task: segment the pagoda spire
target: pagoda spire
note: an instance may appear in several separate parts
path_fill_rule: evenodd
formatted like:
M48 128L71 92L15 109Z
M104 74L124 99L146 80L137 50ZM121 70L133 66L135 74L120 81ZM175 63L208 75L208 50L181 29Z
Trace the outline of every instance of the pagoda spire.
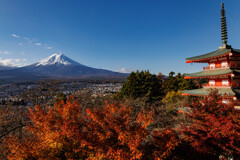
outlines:
M221 6L222 6L221 13L221 34L223 46L227 46L227 41L228 37L227 32L227 27L225 14L224 3L222 3Z

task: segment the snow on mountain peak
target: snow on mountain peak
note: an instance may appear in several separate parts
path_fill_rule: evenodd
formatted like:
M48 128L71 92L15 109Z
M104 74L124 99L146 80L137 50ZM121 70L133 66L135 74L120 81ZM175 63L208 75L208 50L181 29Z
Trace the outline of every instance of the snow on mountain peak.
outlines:
M82 65L77 62L67 57L61 53L56 53L42 60L36 64L36 66L40 66L41 64L41 66L52 65Z

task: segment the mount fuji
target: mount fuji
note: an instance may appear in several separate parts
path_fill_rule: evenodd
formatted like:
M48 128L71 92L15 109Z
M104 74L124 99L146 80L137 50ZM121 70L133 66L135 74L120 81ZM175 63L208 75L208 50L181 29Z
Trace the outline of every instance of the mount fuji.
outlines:
M14 69L0 71L0 79L23 79L27 80L33 79L64 78L68 78L66 79L73 78L125 78L129 75L127 74L101 69L98 69L86 66L75 61L62 54L54 54L36 63L26 66Z

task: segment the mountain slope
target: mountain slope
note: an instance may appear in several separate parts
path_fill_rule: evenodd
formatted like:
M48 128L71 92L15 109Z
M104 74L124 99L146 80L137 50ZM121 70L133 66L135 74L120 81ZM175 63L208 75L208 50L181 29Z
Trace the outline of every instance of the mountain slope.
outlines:
M8 70L16 68L14 67L8 66L0 65L0 70Z

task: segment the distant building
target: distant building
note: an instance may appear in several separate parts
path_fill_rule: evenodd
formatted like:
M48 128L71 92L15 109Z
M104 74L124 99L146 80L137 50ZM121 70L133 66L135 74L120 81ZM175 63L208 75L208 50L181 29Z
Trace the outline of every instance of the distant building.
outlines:
M224 44L215 51L205 54L193 57L186 58L186 63L207 63L208 65L207 67L203 67L203 71L195 73L187 74L185 79L199 79L204 78L208 80L207 84L203 85L203 88L191 90L187 90L183 91L183 95L196 96L208 96L211 88L215 88L218 89L218 93L223 97L223 102L228 103L230 99L237 100L240 96L240 85L239 87L240 81L240 50L234 49L229 45L227 43L227 29L225 13L224 5L222 2L221 19L221 25L222 43Z

